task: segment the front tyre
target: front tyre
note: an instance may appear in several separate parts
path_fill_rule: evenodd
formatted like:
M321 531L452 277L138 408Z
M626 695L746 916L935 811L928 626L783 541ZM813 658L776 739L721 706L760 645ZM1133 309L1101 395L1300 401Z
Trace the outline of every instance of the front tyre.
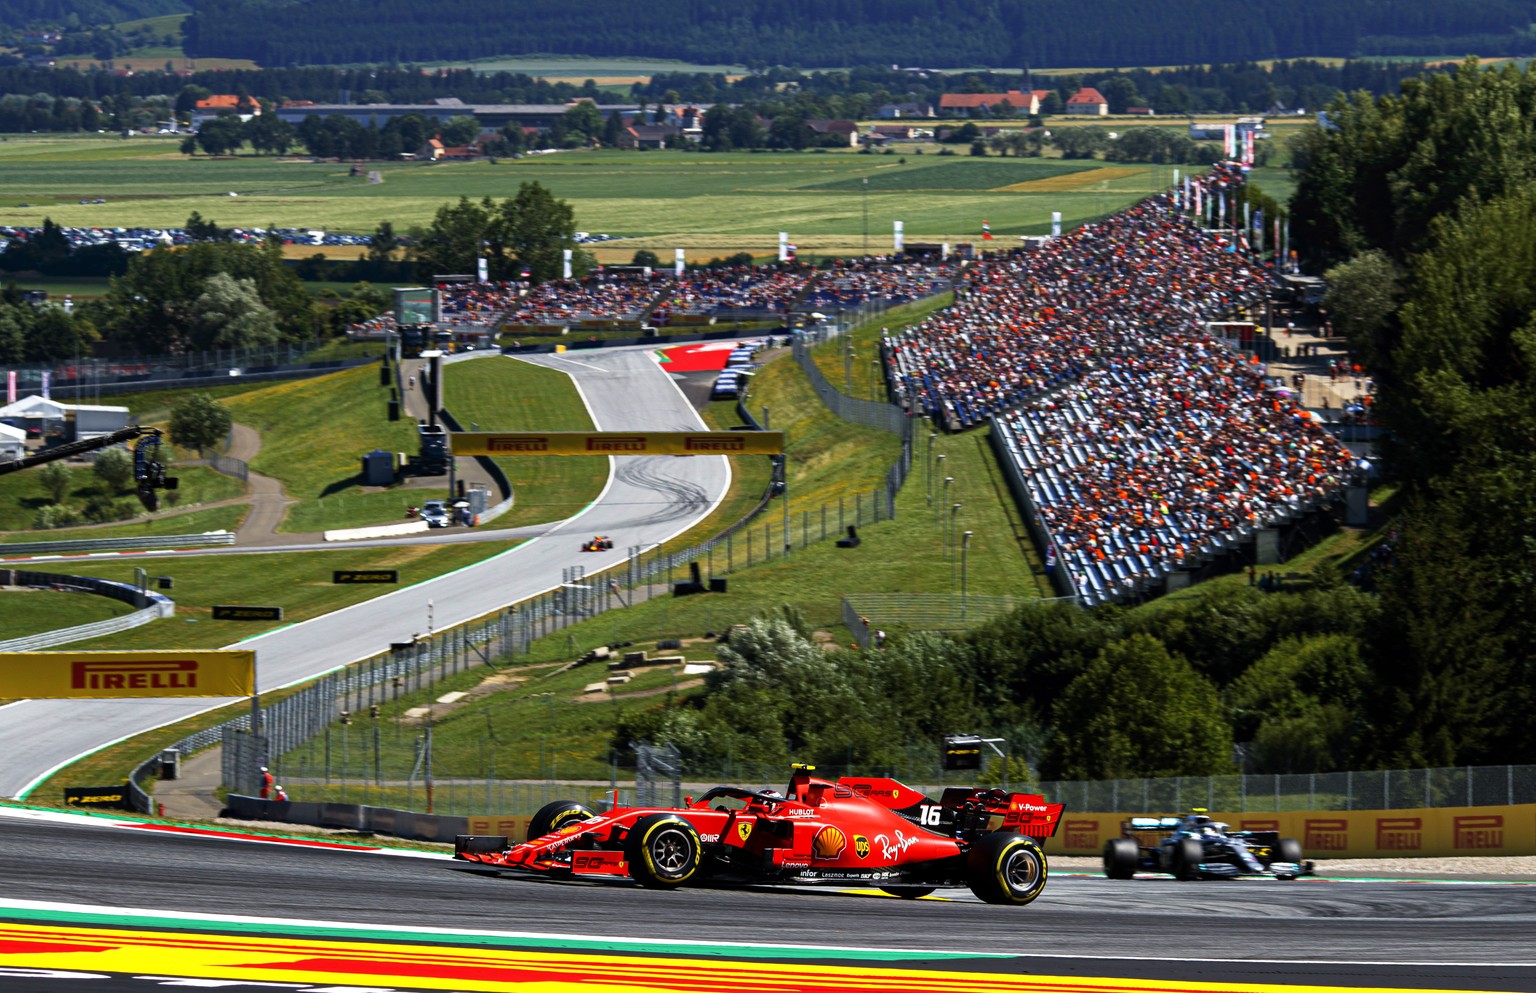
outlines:
M973 893L984 902L1020 906L1031 903L1042 891L1048 876L1048 863L1045 855L1037 843L1027 836L1005 833L994 833L983 836L969 851L969 885Z
M1177 841L1172 852L1172 864L1171 871L1176 878L1182 881L1191 881L1199 878L1201 864L1204 860L1204 848L1200 841L1194 838L1185 838Z
M682 885L698 873L702 856L702 843L698 832L690 822L678 815L661 813L642 817L629 832L626 841L626 854L631 876L642 885L650 888L669 889Z
M527 840L531 841L571 824L589 819L597 815L584 805L574 801L555 801L544 806L538 810L530 821Z
M1103 853L1103 866L1105 877L1122 880L1132 878L1139 865L1140 849L1136 842L1130 838L1118 837L1107 840Z

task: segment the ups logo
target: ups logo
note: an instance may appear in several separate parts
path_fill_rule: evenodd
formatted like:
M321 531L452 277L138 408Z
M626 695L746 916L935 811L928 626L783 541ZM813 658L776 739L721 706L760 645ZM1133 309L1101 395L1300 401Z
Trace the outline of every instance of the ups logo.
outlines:
M867 858L870 852L870 842L865 836L854 836L854 849L857 856L861 859Z

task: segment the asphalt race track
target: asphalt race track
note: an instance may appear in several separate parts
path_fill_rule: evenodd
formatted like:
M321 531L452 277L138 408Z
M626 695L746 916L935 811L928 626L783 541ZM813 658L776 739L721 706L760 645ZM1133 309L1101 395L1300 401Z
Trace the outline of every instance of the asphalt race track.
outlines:
M40 903L96 908L95 927L153 929L157 942L131 930L130 948L208 945L198 931L261 937L263 954L299 955L292 969L361 968L359 955L380 970L367 989L551 989L507 982L535 967L550 969L552 951L584 989L711 989L705 978L669 984L662 971L698 960L734 962L760 981L739 988L830 990L839 986L829 974L812 983L792 964L899 971L869 989L957 989L968 976L997 989L996 975L1014 977L1004 988L1023 990L1183 990L1396 989L1530 991L1536 988L1536 886L1515 884L1312 880L1183 882L1147 877L1124 882L1057 874L1037 902L1023 908L990 906L959 890L947 899L902 900L872 893L806 888L687 888L663 893L624 883L486 876L464 870L444 856L405 857L173 834L98 818L88 824L21 819L0 812L0 989L74 988L9 985L7 967L100 968L113 944L79 928L59 929L23 908ZM442 946L478 948L479 971L467 969L450 985L428 984L404 965L416 953L382 941L438 947L423 959L444 964L470 955L444 952ZM197 975L158 955L127 969L163 975ZM261 917L261 921L177 923L169 913ZM319 974L279 974L261 965L283 989L305 989ZM160 921L135 925L114 914L132 908L162 912ZM119 976L121 987L93 981L82 990L146 989ZM366 984L332 978L321 988L353 990ZM322 956L302 942L341 941ZM947 975L947 984L915 980L930 973ZM241 947L245 965L257 952Z
M429 600L436 629L450 627L559 586L565 566L582 565L589 574L622 562L627 547L649 549L677 535L708 514L725 495L732 475L725 456L679 457L615 457L608 486L592 504L566 521L538 529L539 536L488 560L333 613L240 642L237 647L257 650L258 688L263 691L294 684L389 649L390 643L409 641L427 629ZM0 708L0 796L17 797L56 768L98 747L235 700L31 700ZM651 358L651 349L625 348L537 357L538 363L572 373L599 430L684 430L704 427L695 410L671 377ZM595 555L579 553L579 543L594 532L614 536L616 549ZM522 533L485 532L486 538L508 540ZM513 361L491 355L474 361Z

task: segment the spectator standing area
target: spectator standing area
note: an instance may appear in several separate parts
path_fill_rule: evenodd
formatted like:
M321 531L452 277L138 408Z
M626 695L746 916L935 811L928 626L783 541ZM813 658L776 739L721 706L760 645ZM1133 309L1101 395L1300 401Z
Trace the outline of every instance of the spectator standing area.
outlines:
M1297 401L1297 392L1266 380L1255 356L1246 356L1206 333L1204 325L1262 300L1268 274L1225 236L1199 228L1170 192L1031 250L985 260L965 271L956 306L885 342L885 359L900 402L954 429L991 421L997 446L1013 477L1055 582L1088 606L1176 588L1201 565L1251 542L1258 557L1263 534L1338 497L1357 474L1355 458ZM1236 168L1221 166L1199 180L1207 197L1242 183Z

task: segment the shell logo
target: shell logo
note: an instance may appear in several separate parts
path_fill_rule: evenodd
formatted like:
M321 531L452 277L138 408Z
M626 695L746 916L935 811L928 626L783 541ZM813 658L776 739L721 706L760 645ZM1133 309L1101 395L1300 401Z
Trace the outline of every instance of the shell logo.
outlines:
M866 836L859 835L854 836L854 849L857 856L861 859L867 858L870 852L870 843Z
M846 844L846 835L839 829L830 825L822 828L816 835L813 841L813 850L817 858L828 859L836 859L843 851Z

